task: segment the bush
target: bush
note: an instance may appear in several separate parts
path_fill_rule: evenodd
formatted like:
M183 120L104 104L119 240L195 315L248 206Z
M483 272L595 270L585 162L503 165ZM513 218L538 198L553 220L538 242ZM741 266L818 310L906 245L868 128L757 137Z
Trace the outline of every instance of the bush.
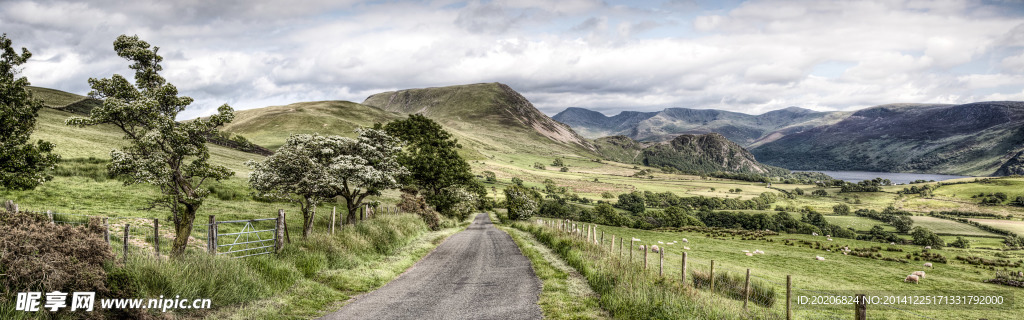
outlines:
M440 229L440 215L427 204L425 199L421 196L415 195L408 193L402 193L401 200L397 206L404 212L414 213L420 216L431 230L436 231Z
M7 274L0 279L4 294L31 291L47 292L58 291L64 292L89 291L104 295L109 292L107 285L107 275L103 264L115 258L103 236L103 227L98 219L92 219L87 226L74 226L62 224L51 225L44 215L24 212L9 212L0 210L0 274ZM14 297L1 296L4 300L13 301Z
M919 226L913 228L911 235L913 238L913 243L916 245L927 246L931 246L937 249L945 245L944 241L940 237L929 230L925 228Z
M506 201L506 208L508 212L509 219L514 220L525 220L530 218L538 208L538 203L539 195L534 195L535 191L530 190L519 186L513 186L505 189Z
M837 215L848 215L850 212L850 208L848 205L844 204L838 204L834 206L833 207L833 213Z
M949 242L949 246L958 248L962 248L966 249L971 247L970 246L969 241L963 238L958 236L956 240L950 243Z

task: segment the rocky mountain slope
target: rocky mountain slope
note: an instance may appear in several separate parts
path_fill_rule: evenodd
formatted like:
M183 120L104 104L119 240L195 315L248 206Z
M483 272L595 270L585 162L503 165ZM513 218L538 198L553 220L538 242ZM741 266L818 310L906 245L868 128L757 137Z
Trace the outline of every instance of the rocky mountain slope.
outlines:
M752 154L737 144L716 133L698 135L679 135L668 141L641 143L625 136L616 136L600 138L595 141L599 152L608 159L626 163L631 163L662 167L670 167L687 173L708 173L719 172L742 173L773 176L785 174L787 170L762 164L758 162Z

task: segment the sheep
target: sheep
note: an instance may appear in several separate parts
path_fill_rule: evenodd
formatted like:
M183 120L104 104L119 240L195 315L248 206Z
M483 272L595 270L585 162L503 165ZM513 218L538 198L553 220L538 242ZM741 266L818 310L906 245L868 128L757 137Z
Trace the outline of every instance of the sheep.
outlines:
M931 246L925 246L924 249L929 250L931 249Z
M827 238L831 238L831 235L826 235Z
M913 275L909 275L905 278L904 282L912 282L916 284L920 283L919 282L919 277L915 275L911 274Z
M645 251L645 245L640 245L639 248L640 251Z
M928 262L929 263L924 263L924 267L931 268L933 267L932 263Z
M812 236L817 236L819 235L815 232L812 232Z
M753 254L764 254L764 251L757 249L753 251Z
M890 242L890 245L895 245L895 243L894 242Z
M660 241L658 241L658 244L664 244L664 242Z
M686 246L682 247L685 249L683 250L690 250L690 247Z
M748 252L744 254L747 256L753 256L753 253L750 253Z
M630 241L642 241L639 239L634 237L630 239L632 240Z
M834 240L830 238L826 239L829 241L833 241Z
M925 278L925 272L923 271L915 271L911 274L920 277L921 279Z
M681 240L685 243L689 243L689 241L685 238L684 238Z
M816 256L816 260L820 261L824 261L825 259L825 258L820 256Z
M751 252L748 250L742 250L742 252L747 253Z
M652 245L650 248L651 252L655 253L659 253L660 248L656 245Z

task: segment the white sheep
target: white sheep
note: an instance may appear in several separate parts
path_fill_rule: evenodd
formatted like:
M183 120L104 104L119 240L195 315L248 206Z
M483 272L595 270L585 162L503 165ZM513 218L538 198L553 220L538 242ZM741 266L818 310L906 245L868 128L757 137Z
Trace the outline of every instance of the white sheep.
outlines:
M683 250L690 250L690 247L686 246L682 247L685 249Z
M924 249L929 250L931 249L931 246L925 246Z
M829 241L833 241L834 240L830 238L826 239Z
M931 268L933 267L932 263L928 262L926 263L924 263L924 267Z
M827 238L831 238L831 235L826 235Z
M757 249L752 252L755 254L764 254L764 251Z
M639 248L640 251L644 251L646 247L644 246L646 245L640 245Z
M682 239L682 240L684 243L688 243L689 241L685 238Z
M630 241L642 241L639 239L634 237L630 239L632 240Z
M825 258L820 256L816 256L816 260L820 261L824 261L825 259Z
M895 243L894 242L890 242L890 245L895 245Z
M923 271L915 271L911 274L920 277L922 279L926 278L925 277L925 272Z
M817 236L819 235L815 232L812 232L812 236Z
M912 282L916 284L920 283L919 282L919 277L915 275L911 274L913 275L909 275L905 278L904 282Z
M748 250L742 250L742 252L747 253L751 252Z
M658 244L664 244L664 242L660 241L658 241Z
M651 252L655 253L659 253L660 248L656 245L652 245L650 248Z
M753 253L750 253L748 252L744 254L747 256L753 256Z

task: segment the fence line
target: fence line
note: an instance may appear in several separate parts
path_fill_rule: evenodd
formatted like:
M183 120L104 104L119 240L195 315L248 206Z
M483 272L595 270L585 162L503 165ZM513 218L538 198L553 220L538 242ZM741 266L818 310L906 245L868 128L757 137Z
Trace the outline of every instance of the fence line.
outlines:
M866 318L865 308L866 304L842 305L829 305L793 304L793 294L799 292L820 295L841 296L837 294L794 286L790 276L780 280L764 275L757 274L756 270L718 263L711 259L702 259L684 250L680 255L665 251L671 246L685 246L687 242L672 244L661 243L657 254L649 255L651 243L646 244L643 250L634 245L632 240L591 223L583 223L567 219L538 218L538 222L541 226L578 239L599 249L599 257L591 260L603 262L610 265L597 264L599 268L617 267L624 272L623 267L631 266L656 277L678 283L687 290L702 288L710 293L709 299L713 299L717 296L736 298L744 304L744 309L751 313L772 317L782 314L789 320L795 312L802 318L849 319L849 309L854 309L854 319ZM778 299L768 307L753 302L754 308L747 306L747 301L752 300L753 290L758 286L787 294L784 298ZM902 312L908 316L927 319L934 319L920 313L890 305L880 304L886 308ZM680 262L679 268L669 268L663 264L666 260ZM716 279L728 279L736 274L741 280L718 283ZM636 281L637 275L626 272L623 276L630 281ZM759 281L759 285L752 285L751 278ZM634 250L638 251L639 256L634 257ZM654 268L649 267L648 262L654 263ZM606 239L613 239L606 243ZM624 245L627 240L630 244Z

